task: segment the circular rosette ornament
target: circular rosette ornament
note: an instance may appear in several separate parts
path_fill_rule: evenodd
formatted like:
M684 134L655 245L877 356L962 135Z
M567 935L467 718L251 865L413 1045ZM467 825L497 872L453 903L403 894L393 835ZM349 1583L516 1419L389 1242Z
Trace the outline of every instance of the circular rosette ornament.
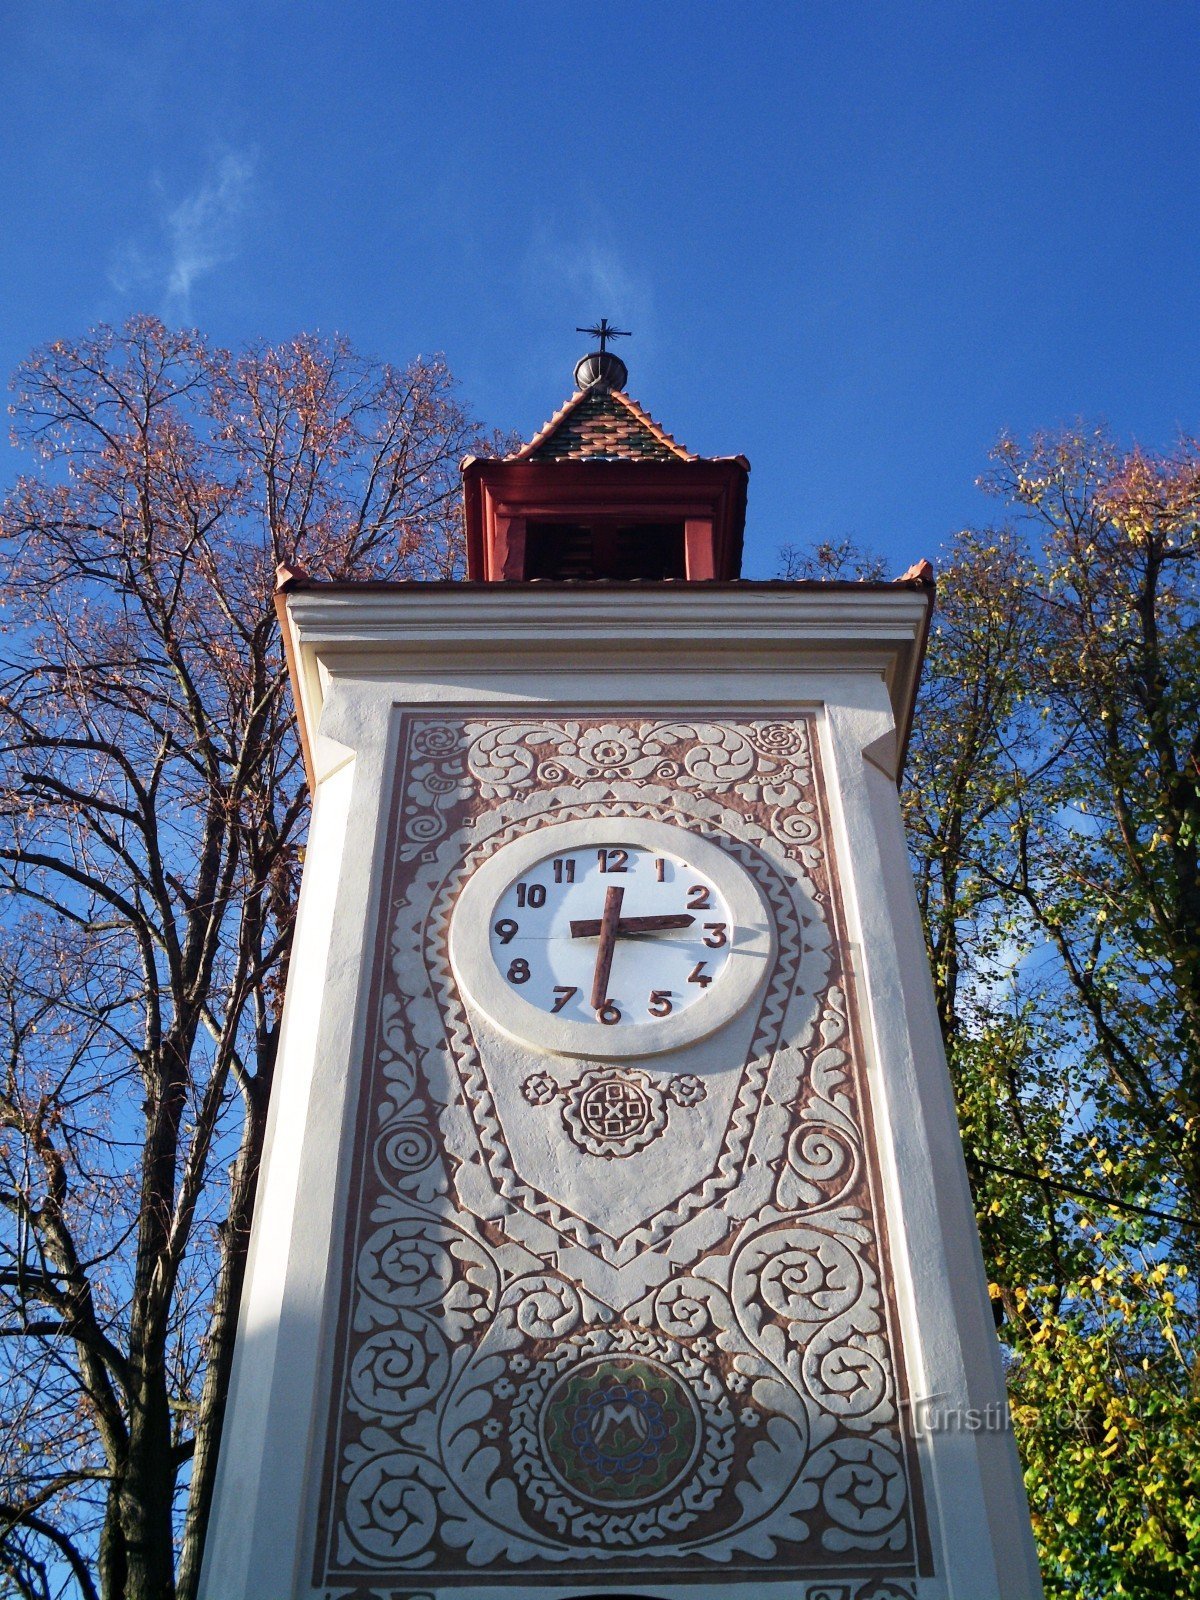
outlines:
M530 1105L546 1105L556 1097L559 1091L554 1079L545 1073L535 1073L526 1078L521 1086L521 1093Z
M586 1071L567 1092L562 1112L563 1121L572 1140L587 1153L606 1159L629 1155L651 1143L664 1129L668 1117L664 1095L648 1074L637 1069L602 1067Z
M698 1104L708 1096L704 1082L694 1075L686 1074L676 1076L670 1079L667 1085L667 1094L681 1107L690 1107Z

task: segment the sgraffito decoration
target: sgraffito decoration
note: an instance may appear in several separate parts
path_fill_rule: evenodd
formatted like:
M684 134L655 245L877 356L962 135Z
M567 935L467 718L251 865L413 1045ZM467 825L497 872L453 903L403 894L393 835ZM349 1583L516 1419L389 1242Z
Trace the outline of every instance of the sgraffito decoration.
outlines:
M891 1289L870 1116L813 720L522 720L441 715L405 718L402 729L352 1171L313 1581L334 1600L397 1600L452 1586L550 1583L592 1591L607 1584L788 1580L808 1600L916 1600L927 1572L925 1519ZM475 1013L456 985L448 953L449 924L462 886L498 849L546 824L615 816L669 823L728 851L752 877L775 925L771 967L746 1013L700 1044L637 1062L591 1061L522 1047Z

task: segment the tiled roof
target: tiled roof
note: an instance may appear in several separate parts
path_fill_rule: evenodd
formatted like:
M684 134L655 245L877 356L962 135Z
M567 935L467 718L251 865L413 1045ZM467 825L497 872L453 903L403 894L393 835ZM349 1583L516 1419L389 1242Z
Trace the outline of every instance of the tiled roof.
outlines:
M508 459L526 461L579 460L697 460L693 454L680 445L632 399L623 392L597 384L576 393L525 446Z

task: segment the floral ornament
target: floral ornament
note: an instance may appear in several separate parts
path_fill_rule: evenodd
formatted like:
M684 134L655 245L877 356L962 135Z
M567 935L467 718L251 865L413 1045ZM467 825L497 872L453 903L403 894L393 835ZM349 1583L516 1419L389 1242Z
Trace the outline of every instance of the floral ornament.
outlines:
M734 1371L728 1374L726 1380L726 1386L730 1393L736 1395L743 1393L747 1389L749 1380L742 1372Z
M525 1099L532 1105L547 1104L555 1098L559 1091L558 1086L547 1073L534 1073L521 1084L521 1091Z
M669 1080L666 1089L668 1096L680 1106L693 1106L706 1098L707 1090L704 1082L694 1075L686 1074L675 1076Z
M509 1368L514 1374L522 1375L528 1371L530 1366L529 1358L523 1354L517 1353L512 1356L509 1361Z
M514 1384L508 1378L501 1378L494 1384L494 1392L497 1398L503 1400L510 1399L515 1395L516 1391Z
M631 730L609 726L585 732L578 745L578 755L598 776L617 776L622 774L636 756L640 754L639 743Z
M503 1429L502 1424L497 1418L490 1418L483 1424L482 1431L485 1437L491 1440L497 1439L502 1435Z
M740 1424L749 1429L755 1428L759 1425L760 1419L759 1413L751 1407L747 1407L742 1410L739 1417Z
M788 782L746 781L735 786L735 793L752 803L762 802L774 808L786 809L796 804L800 799L803 791L796 785Z

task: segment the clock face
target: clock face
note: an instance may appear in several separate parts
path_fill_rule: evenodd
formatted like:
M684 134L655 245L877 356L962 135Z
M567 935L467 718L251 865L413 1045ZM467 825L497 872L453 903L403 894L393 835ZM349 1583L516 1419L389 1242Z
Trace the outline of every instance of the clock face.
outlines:
M609 817L540 826L502 846L476 868L461 891L451 923L449 957L465 994L505 1033L539 1050L600 1057L633 1056L680 1048L718 1029L750 1002L765 974L774 940L765 904L748 870L731 852L680 827L643 819Z
M736 943L735 917L719 888L681 854L656 850L627 837L621 844L589 845L544 857L527 868L496 899L490 929L490 951L499 975L528 1003L553 1017L617 1028L658 1023L712 999L723 979Z

